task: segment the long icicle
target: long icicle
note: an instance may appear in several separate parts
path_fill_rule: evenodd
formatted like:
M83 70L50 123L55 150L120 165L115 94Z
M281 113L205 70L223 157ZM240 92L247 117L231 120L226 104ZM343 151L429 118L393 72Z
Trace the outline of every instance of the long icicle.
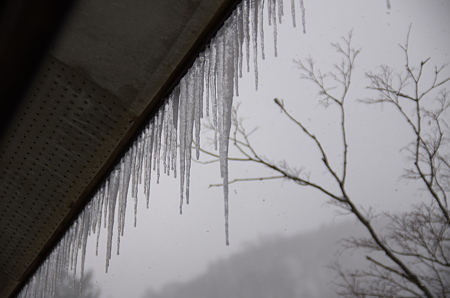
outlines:
M251 71L252 61L255 80L255 89L258 89L258 58L265 58L264 45L264 27L263 10L268 8L268 22L274 26L274 51L276 56L277 22L281 23L283 15L283 0L243 0L211 41L205 52L200 54L192 67L168 97L166 102L142 131L123 158L111 172L74 223L65 233L60 242L21 291L18 297L52 297L58 284L57 279L61 279L71 269L76 273L78 265L83 279L88 235L97 233L96 250L97 255L102 220L106 231L106 273L109 268L113 243L114 226L117 225L117 252L119 252L120 240L124 233L126 209L128 198L128 190L131 182L131 197L134 201L134 222L136 226L137 216L139 184L144 184L144 192L147 209L149 205L152 168L157 171L157 181L159 182L161 159L163 164L163 173L169 175L172 169L175 177L180 176L180 214L185 197L189 203L190 170L192 142L195 138L196 158L200 155L200 119L205 115L211 120L215 134L215 144L220 156L220 170L223 182L226 245L229 244L228 160L228 141L231 125L231 115L233 96L238 95L239 89L238 80L242 75L243 60L245 55L247 72ZM304 33L306 27L304 0L299 0ZM295 0L291 0L292 25L296 26ZM177 173L177 156L179 160L179 170ZM81 253L81 261L79 266L77 260ZM258 46L262 57L258 57Z

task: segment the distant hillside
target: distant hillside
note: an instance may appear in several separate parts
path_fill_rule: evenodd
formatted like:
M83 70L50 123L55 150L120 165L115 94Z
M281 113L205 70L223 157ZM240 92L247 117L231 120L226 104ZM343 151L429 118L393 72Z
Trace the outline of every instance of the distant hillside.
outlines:
M291 238L275 237L251 246L247 249L228 258L220 260L210 265L205 273L186 283L175 283L167 285L162 291L157 293L150 291L143 297L148 298L264 298L287 297L315 298L336 297L330 283L336 274L326 266L335 259L335 254L339 248L338 241L345 237L362 235L362 229L353 223L337 224L332 227L323 228L313 232L296 236ZM362 259L348 256L341 260L345 266L354 266Z

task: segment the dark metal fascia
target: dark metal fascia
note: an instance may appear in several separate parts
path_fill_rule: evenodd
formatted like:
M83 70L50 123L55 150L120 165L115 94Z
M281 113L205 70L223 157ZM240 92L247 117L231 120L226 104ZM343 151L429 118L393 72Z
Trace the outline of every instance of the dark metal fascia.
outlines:
M50 254L54 248L79 215L95 193L95 192L117 164L148 122L153 118L159 107L163 104L165 99L178 84L181 79L193 64L199 53L203 51L236 7L242 0L225 0L196 40L194 44L181 61L140 116L135 119L134 123L117 147L111 154L104 166L91 181L60 225L41 251L39 255L23 274L17 286L9 297L15 297Z

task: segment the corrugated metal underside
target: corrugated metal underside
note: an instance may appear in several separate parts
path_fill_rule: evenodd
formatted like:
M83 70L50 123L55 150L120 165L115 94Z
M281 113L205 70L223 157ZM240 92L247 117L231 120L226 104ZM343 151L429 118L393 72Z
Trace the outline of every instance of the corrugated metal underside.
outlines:
M88 199L139 129L180 77L201 47L215 31L236 1L224 0L161 0L157 1L121 0L90 0L82 3L76 8L61 37L48 56L25 101L1 144L0 169L0 298L15 294L42 261Z

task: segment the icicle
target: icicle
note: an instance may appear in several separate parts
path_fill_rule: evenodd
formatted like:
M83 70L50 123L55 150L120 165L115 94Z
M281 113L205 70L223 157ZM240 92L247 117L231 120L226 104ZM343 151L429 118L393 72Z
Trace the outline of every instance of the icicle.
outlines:
M232 17L231 15L233 27L234 34L233 32L234 54L233 52L234 60L233 58L234 66L234 76L233 74L234 90L236 96L239 96L239 85L238 81L241 73L242 75L241 66L242 48L241 37L242 33L240 29L239 22L241 7L237 7L236 12Z
M136 161L136 167L137 171L135 174L137 182L135 188L136 186L136 192L138 189L138 184L142 184L143 170L144 163L145 157L144 158L145 148L145 142L147 135L148 131L147 130L148 124L142 131L137 140L138 146Z
M217 89L217 96L222 100L218 102L217 110L218 118L218 123L217 128L219 136L219 151L221 156L223 145L222 140L223 142L223 116L224 112L223 111L224 89L226 82L224 77L225 73L224 65L225 53L224 49L225 47L225 37L223 33L217 40L217 58L218 56L217 63L217 78L219 82L222 82L222 84L218 84ZM222 158L220 164L222 170ZM221 178L223 173L221 169Z
M157 171L157 182L159 183L161 160L163 165L163 172L169 176L172 169L175 176L180 175L180 214L184 203L184 197L189 204L189 197L192 142L195 141L197 160L200 153L200 127L204 112L213 123L215 148L219 150L220 162L220 171L223 182L225 229L226 241L229 245L229 207L228 154L232 104L233 96L239 94L239 79L242 75L243 60L245 55L248 73L252 58L256 91L258 87L258 51L260 46L261 58L265 59L264 38L264 9L268 9L268 23L273 26L274 52L277 56L277 23L281 23L284 15L284 7L283 0L243 0L211 41L205 52L201 53L193 65L141 133L130 148L99 189L91 201L63 237L50 256L41 266L23 289L18 297L51 297L54 293L58 278L69 269L76 275L79 253L81 249L81 280L84 276L87 237L93 233L97 233L96 250L98 256L99 240L102 224L107 231L106 260L105 268L107 273L110 263L114 230L117 224L117 254L120 250L120 240L124 233L127 200L129 187L131 182L131 197L134 201L134 227L137 223L137 215L139 184L144 183L143 187L147 208L149 208L152 169ZM291 0L291 13L293 26L296 26L295 0ZM300 0L303 30L306 26L304 1ZM180 163L177 171L177 158Z
M161 133L161 138L162 136L163 140L161 140L162 152L162 157L161 155L163 166L163 174L168 175L169 175L169 173L167 167L168 164L167 159L167 150L168 146L170 146L168 138L168 134L164 133ZM168 107L169 103L166 101L164 105L161 109L165 109L164 110L165 117L163 118L162 125L162 132L166 132L168 128L168 120L170 117L170 115L168 115Z
M117 226L117 238L116 242L117 248L117 255L119 255L120 249L120 240L122 233L123 227L122 227L124 212L125 214L126 205L123 201L124 187L125 165L125 161L123 158L121 164L120 162L119 180L118 201L117 222L116 220Z
M132 162L132 170L131 168L132 176L132 182L131 180L132 186L132 198L136 200L137 198L138 193L139 177L139 160L140 162L139 155L140 147L141 144L142 132L137 138L136 142L133 144L132 149L132 157L133 155Z
M107 242L106 263L106 272L108 272L109 262L111 258L112 242L114 222L114 218L118 191L120 178L119 171L120 170L116 169L111 172L110 181L111 186L109 190L108 196L109 201L108 208L108 229Z
M243 29L244 33L245 42L246 54L246 58L247 72L250 72L250 42L251 38L250 27L250 1L246 0L248 1L243 1L243 11L242 22L244 25Z
M152 153L151 144L150 130L153 126L151 121L145 128L143 134L142 154L141 167L142 174L141 179L143 176L144 191L144 195L146 198L146 206L148 210L148 204L147 199L150 192L150 188L151 170L151 155ZM142 181L139 182L142 184Z
M277 0L278 2L278 18L279 24L282 24L282 19L284 15L284 9L283 0Z
M222 99L218 104L218 111L219 119L217 129L219 132L219 143L221 175L224 180L224 189L227 187L227 174L228 170L226 154L228 151L228 140L229 134L228 119L231 114L231 103L233 96L233 81L235 74L235 63L226 63L229 61L233 61L234 53L234 49L231 49L235 46L234 42L235 40L230 32L236 32L231 28L225 26L224 32L218 35L214 43L214 46L217 51L216 57L217 65L217 81L222 83L217 85L217 96ZM224 190L225 211L226 228L227 228L228 208L228 190ZM227 245L229 242L227 238Z
M39 271L43 273L40 274L41 278L40 283L40 291L41 297L44 297L46 293L45 292L47 284L48 270L48 263L44 263L42 267Z
M159 162L158 164L159 157L157 153L158 153L160 146L159 141L161 140L158 138L160 126L160 122L161 116L160 118L159 110L154 117L153 125L154 131L152 138L153 147L152 160L153 167L153 171L157 171L157 181L157 185L159 181L158 175L159 171L156 170L160 167L158 167Z
M50 270L50 274L51 275L46 278L49 279L49 287L47 291L48 292L50 297L53 297L55 293L55 290L58 278L59 268L59 260L58 256L59 248L59 243L55 249L54 250L54 254L56 251L56 257L54 258L49 258L48 262L49 264Z
M195 112L197 104L195 99L195 69L191 68L188 73L186 77L188 84L187 83L188 88L187 99L186 98L187 103L185 107L187 110L186 121L186 134L184 135L185 141L185 162L186 166L185 171L185 177L186 185L185 187L186 203L189 204L190 173L191 163L191 149L193 137L194 124Z
M122 181L123 185L121 196L121 201L123 205L121 219L122 217L121 229L122 233L122 237L124 234L125 220L127 203L127 199L128 193L131 177L131 172L133 160L132 159L133 155L132 154L132 150L128 150L124 158L124 170L123 177Z
M154 149L152 149L156 146L154 142L154 136L156 133L156 122L152 121L149 126L149 131L146 150L146 166L147 166L145 170L148 176L144 183L147 185L146 200L146 204L147 210L149 207L150 193L151 185L152 169L153 153Z
M43 263L43 271L46 272L42 275L43 279L42 277L43 280L41 281L42 285L41 289L42 297L46 294L48 287L50 273L49 272L50 267L48 262L47 261L44 265Z
M104 226L105 230L107 227L107 216L108 204L108 200L105 198L104 200L102 210L103 208ZM110 182L109 184L110 176L107 180L106 178L104 189L104 195L106 198L109 193L109 188Z
M236 15L234 16L236 24L236 31L238 51L238 61L237 65L238 69L237 76L234 80L238 81L238 78L242 78L243 74L242 67L243 69L243 56L244 58L243 49L245 41L245 34L244 17L244 5L242 4L237 7ZM239 94L238 85L236 82L236 93L237 97Z
M194 99L193 97L194 107L194 115L195 137L195 141L196 159L199 160L200 150L200 136L201 122L200 122L203 117L202 111L203 107L202 103L203 101L203 86L204 82L203 79L204 55L201 55L198 59L196 64L194 65L195 77L191 78L195 80Z
M254 74L255 78L255 89L258 90L258 28L259 6L258 4L259 0L254 0L251 2L252 24L252 30L253 52Z
M98 256L98 247L99 239L101 228L102 213L103 213L101 209L103 197L102 194L104 188L102 187L101 187L94 197L94 198L96 205L96 210L94 211L96 220L92 224L93 229L93 233L96 233L96 256Z
M217 37L211 41L210 60L210 77L212 78L211 87L212 110L212 116L214 131L214 142L215 150L219 149L218 148L217 138L218 134L217 128L218 122L217 104L218 98L216 87L217 85L217 76L218 72L217 67L218 60L217 55Z
M119 179L119 186L117 203L118 207L116 225L117 223L117 238L116 242L117 248L117 255L119 255L120 247L120 239L122 232L122 218L125 211L126 210L124 210L126 206L123 202L123 197L124 189L123 191L124 186L123 181L124 183L125 162L123 158L120 164Z
M125 221L127 202L127 196L128 192L131 173L132 157L131 150L128 150L122 160L120 168L120 180L119 195L118 199L119 201L118 218L118 222L117 227L118 225L117 246L117 256L120 252L120 239L124 234Z
M274 56L276 57L278 56L277 45L277 25L276 18L274 18L273 27L273 31L274 47Z
M279 3L283 1L271 0L269 0L268 15L268 21L269 25L273 26L274 46L274 52L275 58L277 55L277 7L278 9L278 17L281 18L282 12L280 12L280 5ZM282 8L282 3L281 5L281 10Z
M172 169L174 172L174 176L176 179L177 175L176 167L177 153L178 150L177 145L178 126L179 108L179 104L180 88L178 85L174 90L171 95L171 100L173 104L172 106L173 110L172 114L173 116L173 129L171 130L172 140Z
M132 148L132 166L131 170L132 176L132 199L134 199L134 227L138 226L137 225L138 200L138 194L137 196L138 191L139 171L138 167L140 163L138 161L139 151L141 151L141 134L133 145Z
M188 93L188 88L187 83L185 78L183 78L180 83L180 95L179 99L180 109L179 114L180 130L179 134L180 152L180 204L179 208L180 210L180 214L182 214L182 209L184 201L184 189L185 169L186 145L187 147L185 135L186 137L187 115L186 116L187 108L187 102L186 104Z
M79 238L80 232L79 230L80 226L80 222L76 221L75 227L71 232L71 239L70 237L71 244L70 244L73 248L71 252L72 266L73 276L73 280L75 280L77 271L78 258L79 242Z
M172 147L172 141L171 132L173 128L173 117L172 112L173 114L173 107L172 109L173 101L171 100L167 100L165 106L165 113L166 117L164 117L164 124L163 128L164 132L164 148L163 155L164 173L168 176L170 176L171 165Z
M204 90L205 110L206 117L210 118L210 91L209 93L210 87L210 77L209 73L210 69L210 63L209 54L210 50L208 47L205 54L204 52L204 63L203 70Z
M97 223L97 230L96 247L96 256L98 256L98 251L100 235L101 227L101 217L102 211L103 210L99 209L99 219ZM100 195L99 201L99 205L103 206L103 202L105 201L104 194L104 187Z
M160 167L161 153L160 155L161 149L163 124L164 116L164 109L160 108L158 112L157 122L155 123L157 126L157 132L154 136L155 138L154 142L156 146L155 147L155 152L154 150L155 157L155 161L156 165L154 167L156 166L157 172L157 184L159 184L160 174Z
M300 6L302 14L302 19L303 33L306 33L306 12L304 4L304 0L300 0Z
M196 80L197 82L197 99L199 114L200 119L203 119L204 115L203 111L204 107L203 101L204 95L204 84L205 84L204 80L205 66L205 55L203 51L197 61L198 61L199 66L198 64L198 71Z
M82 251L81 266L80 285L80 293L82 290L82 286L84 278L84 274L86 255L87 242L89 233L89 231L91 224L91 219L90 208L91 204L88 204L87 209L81 214L82 230L82 241L81 245L82 245L81 249Z
M47 276L47 279L49 279L49 288L47 292L49 293L51 297L53 297L55 293L56 281L58 277L56 274L57 274L58 270L58 258L50 258L48 262L49 264L50 270L49 268L50 274L50 276ZM58 248L55 249L58 250Z
M259 43L261 47L261 54L262 60L265 60L265 48L264 25L264 0L259 0L257 10L258 19L257 19L260 36L260 40ZM270 20L269 18L269 22L270 24Z
M97 192L89 203L91 206L90 210L91 209L94 209L94 211L91 211L91 224L89 228L89 235L91 235L91 233L95 233L97 226L98 218L101 214L99 216L98 209L98 200L96 200L97 194Z
M296 19L295 4L295 0L291 0L291 12L293 27L296 28Z
M158 112L157 112L151 122L153 127L152 134L150 138L152 145L152 151L151 155L152 157L151 161L152 167L149 169L152 171L156 171L157 166L157 158L155 153L158 151L158 141L156 137L154 137L158 135L159 123L159 116Z

